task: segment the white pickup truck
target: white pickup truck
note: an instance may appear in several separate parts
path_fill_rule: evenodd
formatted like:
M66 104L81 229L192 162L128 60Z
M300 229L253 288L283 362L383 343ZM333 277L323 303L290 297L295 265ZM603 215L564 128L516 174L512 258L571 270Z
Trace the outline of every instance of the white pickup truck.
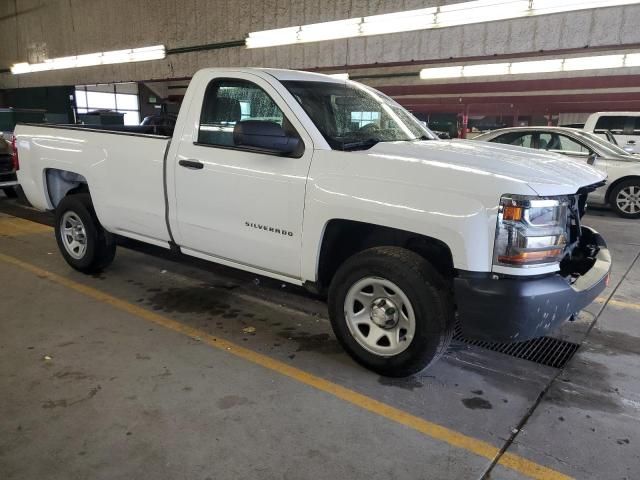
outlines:
M439 140L415 118L387 96L361 84L316 74L279 69L201 69L190 82L172 137L144 133L146 126L113 131L75 126L19 125L15 132L20 164L19 180L29 201L38 209L56 211L56 239L66 261L77 270L89 273L106 267L114 259L116 234L327 293L333 331L348 353L362 365L387 376L406 376L427 367L448 348L456 319L467 337L504 342L520 341L544 335L594 300L608 282L611 260L606 244L597 232L580 224L587 193L603 183L605 176L584 163L549 154L483 142Z

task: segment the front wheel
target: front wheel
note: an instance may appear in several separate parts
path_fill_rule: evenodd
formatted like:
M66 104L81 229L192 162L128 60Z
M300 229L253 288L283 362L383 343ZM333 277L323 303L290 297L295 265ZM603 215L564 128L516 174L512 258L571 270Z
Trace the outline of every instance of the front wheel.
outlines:
M446 350L452 338L454 322L454 309L449 287L440 274L422 257L411 251L396 247L376 247L359 253L348 259L338 270L331 284L329 292L329 312L333 329L338 339L347 352L360 364L382 375L393 377L404 377L421 371L436 361Z
M630 179L622 182L615 187L611 193L610 198L610 202L614 211L621 217L635 219L640 218L640 180L636 179Z
M75 269L84 273L96 273L108 266L115 259L116 245L113 235L103 229L98 220L91 201L90 194L81 193L64 197L56 209L55 222L55 234L59 249L69 265Z

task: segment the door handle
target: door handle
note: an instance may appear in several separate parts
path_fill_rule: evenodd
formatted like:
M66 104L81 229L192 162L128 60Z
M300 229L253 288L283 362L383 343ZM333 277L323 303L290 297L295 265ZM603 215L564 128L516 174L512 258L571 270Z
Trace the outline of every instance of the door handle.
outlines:
M199 170L204 168L204 164L203 163L196 160L179 160L179 165L186 168Z

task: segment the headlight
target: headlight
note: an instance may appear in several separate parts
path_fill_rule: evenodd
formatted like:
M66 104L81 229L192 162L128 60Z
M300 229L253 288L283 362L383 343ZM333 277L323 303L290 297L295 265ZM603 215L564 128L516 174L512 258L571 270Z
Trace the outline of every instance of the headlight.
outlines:
M559 262L562 258L567 241L566 231L569 200L565 197L547 198L514 195L504 195L501 199L498 214L493 263L500 266L517 267L543 266Z

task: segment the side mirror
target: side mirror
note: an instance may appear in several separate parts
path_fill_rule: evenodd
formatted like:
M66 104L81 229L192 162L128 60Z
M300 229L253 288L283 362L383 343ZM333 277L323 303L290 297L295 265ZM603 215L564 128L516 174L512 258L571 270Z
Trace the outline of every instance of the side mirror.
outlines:
M237 122L234 128L233 137L235 146L243 146L260 152L273 154L290 155L295 154L300 151L302 144L301 140L297 137L288 135L285 131L279 124L269 121L247 120Z
M597 154L593 153L592 154L588 156L587 163L590 165L594 165L597 158L598 158Z

